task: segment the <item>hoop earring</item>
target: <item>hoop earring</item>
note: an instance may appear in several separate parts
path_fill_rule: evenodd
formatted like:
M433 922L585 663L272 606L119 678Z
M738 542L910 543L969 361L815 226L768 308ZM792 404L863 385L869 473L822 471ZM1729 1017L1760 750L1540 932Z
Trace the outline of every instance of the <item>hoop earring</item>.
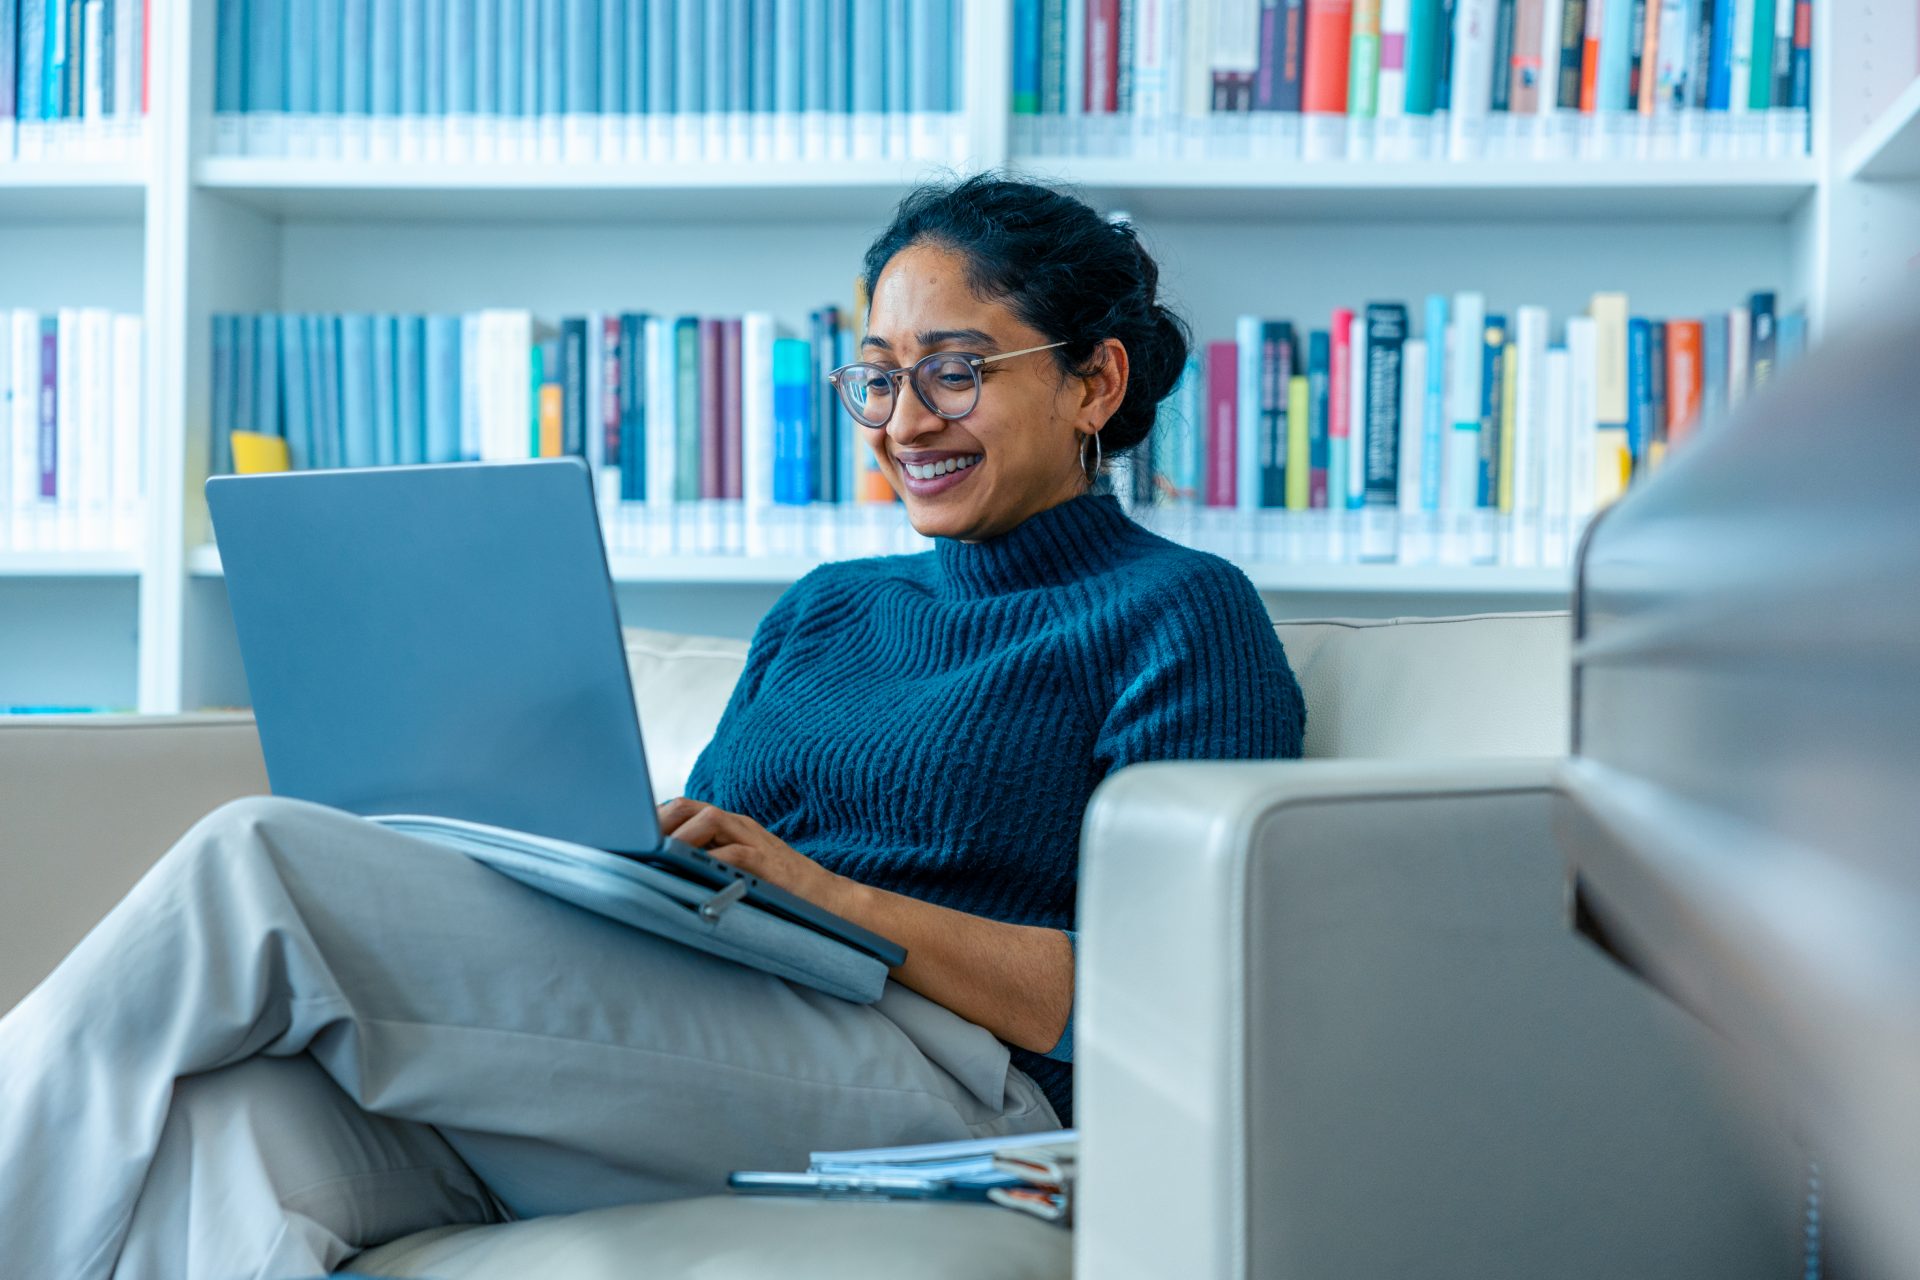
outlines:
M1095 431L1088 437L1084 437L1080 449L1080 461L1081 467L1090 487L1096 483L1099 470L1103 463L1103 459L1099 437L1099 432ZM1088 470L1086 463L1086 444L1089 437L1095 446L1094 464L1092 470Z

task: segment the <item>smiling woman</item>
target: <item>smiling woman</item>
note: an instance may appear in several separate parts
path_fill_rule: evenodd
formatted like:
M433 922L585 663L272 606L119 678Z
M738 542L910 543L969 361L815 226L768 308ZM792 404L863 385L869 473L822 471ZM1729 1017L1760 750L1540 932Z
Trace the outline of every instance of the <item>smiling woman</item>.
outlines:
M1072 198L1031 185L980 178L915 193L866 257L873 302L860 364L836 371L835 384L934 551L821 565L783 594L761 623L721 720L679 796L660 807L663 830L906 947L879 1002L855 1005L578 910L445 849L339 810L272 796L228 803L195 825L40 987L0 1020L0 1275L176 1280L325 1273L362 1248L416 1229L716 1192L730 1168L786 1168L806 1152L1025 1132L1071 1122L1076 883L1081 825L1094 790L1113 772L1144 761L1298 756L1306 713L1258 592L1234 565L1151 534L1089 485L1103 458L1141 444L1187 350L1183 326L1155 299L1156 268L1132 236Z
M859 363L835 372L835 384L920 534L971 541L993 537L1090 488L1101 461L1143 444L1152 428L1156 406L1172 389L1190 348L1186 326L1157 299L1158 267L1126 223L1108 223L1081 201L1048 188L981 175L949 188L926 187L910 195L866 254L863 275L872 300Z

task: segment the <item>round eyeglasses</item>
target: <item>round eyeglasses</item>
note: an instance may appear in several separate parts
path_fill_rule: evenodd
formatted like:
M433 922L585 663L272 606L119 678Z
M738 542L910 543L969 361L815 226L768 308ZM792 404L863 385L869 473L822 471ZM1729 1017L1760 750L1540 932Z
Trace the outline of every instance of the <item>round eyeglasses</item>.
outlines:
M848 413L863 426L879 430L888 424L899 400L898 384L901 379L909 379L919 400L935 415L948 420L963 418L977 408L981 384L979 369L986 364L1065 345L1062 341L989 357L955 352L933 352L910 366L891 368L864 362L851 363L826 374Z

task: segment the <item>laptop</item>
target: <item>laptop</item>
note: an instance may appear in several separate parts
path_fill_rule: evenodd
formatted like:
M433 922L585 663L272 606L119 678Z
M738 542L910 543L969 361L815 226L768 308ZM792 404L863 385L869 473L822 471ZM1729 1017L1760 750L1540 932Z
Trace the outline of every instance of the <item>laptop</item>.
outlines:
M733 895L896 966L906 953L896 944L661 833L587 464L579 457L535 460L345 469L213 477L205 485L271 791L362 815L419 813L523 831L623 855Z

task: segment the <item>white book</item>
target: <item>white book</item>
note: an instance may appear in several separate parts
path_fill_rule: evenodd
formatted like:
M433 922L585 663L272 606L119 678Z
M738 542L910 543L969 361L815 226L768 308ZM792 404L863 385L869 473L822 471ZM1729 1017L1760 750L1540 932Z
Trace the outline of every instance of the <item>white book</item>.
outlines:
M1237 350L1236 383L1235 506L1241 517L1240 531L1248 530L1259 509L1260 474L1259 469L1261 332L1261 320L1258 316L1241 315L1236 322L1236 342Z
M1750 377L1751 339L1751 313L1749 308L1742 306L1730 308L1728 324L1728 383L1726 404L1729 411L1736 409L1746 396Z
M646 501L654 516L664 516L673 501L674 439L675 423L673 329L671 321L651 316L645 322L645 343L647 348L645 438L646 446Z
M1403 60L1390 67L1383 55L1378 73L1376 116L1382 120L1399 118L1405 115L1406 68ZM1410 21L1410 0L1383 0L1380 13L1380 44L1383 51L1395 42L1403 51Z
M136 119L140 116L136 75L138 39L128 38L138 35L140 0L114 0L113 24L116 35L112 74L115 117L124 120Z
M1558 110L1559 65L1562 51L1563 5L1560 0L1541 0L1541 29L1539 90L1536 109L1539 117L1553 118Z
M1565 348L1553 348L1546 354L1545 403L1538 443L1541 494L1540 539L1537 550L1539 563L1549 566L1561 566L1568 561L1568 520L1570 489L1570 408L1569 404L1570 360Z
M1455 35L1452 52L1449 110L1449 157L1456 160L1477 159L1490 110L1493 68L1492 57L1497 0L1458 0L1455 16Z
M1168 45L1179 0L1136 0L1134 40L1132 51L1132 106L1136 138L1151 141L1168 112L1169 71L1167 63Z
M1752 72L1751 54L1755 16L1755 0L1731 0L1733 7L1733 46L1729 69L1730 115L1738 116L1748 113Z
M1420 426L1425 411L1428 364L1428 340L1409 338L1403 347L1397 497L1401 562L1413 564L1425 563L1430 553L1421 500L1424 432Z
M1512 417L1512 563L1530 567L1539 563L1545 486L1544 441L1550 398L1547 375L1549 315L1544 307L1523 306L1516 309L1513 342L1516 370L1514 384L1515 405Z
M146 455L146 440L142 424L144 397L143 321L139 315L119 315L112 317L113 375L112 414L113 465L110 487L114 526L114 546L125 549L137 548L143 510L143 480Z
M39 317L34 311L16 308L11 319L11 354L12 486L10 545L17 549L32 549L38 546L39 480L38 451L39 355Z
M1085 114L1086 0L1065 0L1065 56L1064 113L1068 118Z
M56 314L56 365L54 410L55 508L55 547L64 550L79 546L79 438L78 421L80 369L80 317L78 308L60 308Z
M1188 1L1180 73L1181 111L1189 121L1205 122L1211 110L1211 66L1213 7L1210 3ZM1079 6L1078 0L1069 0L1069 13Z
M1448 416L1446 474L1442 503L1444 511L1468 511L1478 505L1478 439L1482 399L1482 354L1485 325L1485 298L1478 292L1466 291L1455 294L1452 310L1449 382L1450 409Z
M1596 321L1588 317L1569 318L1566 329L1566 348L1568 356L1568 483L1567 516L1570 547L1578 538L1598 505L1598 418L1597 414L1598 346Z
M84 124L96 128L105 119L105 95L111 68L105 66L105 38L106 7L105 0L87 0L82 11L84 60L82 94L82 109Z
M742 318L741 393L743 449L742 493L745 509L745 554L752 556L767 555L767 518L773 502L774 466L776 451L773 393L773 348L778 329L771 313L747 312Z
M82 363L79 371L81 390L81 439L79 515L81 545L94 549L109 546L112 540L109 499L112 460L110 375L111 316L105 309L91 308L81 311Z
M1689 55L1696 22L1696 0L1659 0L1655 77L1656 94L1655 111L1656 115L1671 115L1683 106L1690 64ZM1780 7L1790 14L1793 7L1792 0L1788 0Z

